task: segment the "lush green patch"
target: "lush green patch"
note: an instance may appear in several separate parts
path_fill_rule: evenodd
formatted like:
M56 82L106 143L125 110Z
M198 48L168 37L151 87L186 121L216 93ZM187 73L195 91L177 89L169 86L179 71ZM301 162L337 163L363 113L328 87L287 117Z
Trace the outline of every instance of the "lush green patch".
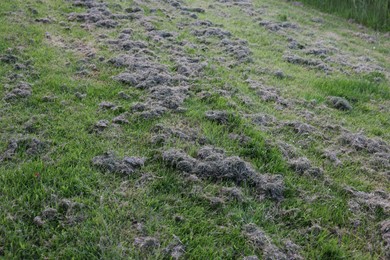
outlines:
M360 23L364 24L373 28L385 31L390 29L390 2L387 0L345 0L341 1L337 0L302 0L302 2L309 4L318 8L321 10L337 14L348 19L353 19Z
M368 79L358 79L336 78L334 79L326 78L315 81L313 84L315 87L317 89L326 96L338 96L343 97L353 102L366 102L372 99L382 99L386 100L390 99L390 89L388 83L376 83L372 77L374 76L368 76ZM384 79L379 78L380 82Z

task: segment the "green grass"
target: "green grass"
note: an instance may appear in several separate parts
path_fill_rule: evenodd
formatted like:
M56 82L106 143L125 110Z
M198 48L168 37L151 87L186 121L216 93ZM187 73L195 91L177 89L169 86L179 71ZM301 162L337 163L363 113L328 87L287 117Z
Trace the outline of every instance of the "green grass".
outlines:
M282 247L286 237L301 247L299 254L308 259L380 259L384 254L377 224L388 217L384 212L364 210L357 217L350 211L348 203L350 195L344 193L343 186L349 185L363 191L369 192L379 187L388 191L390 187L384 176L359 172L361 162L353 161L341 167L334 167L320 156L326 145L321 136L313 136L307 148L299 146L306 138L282 127L264 131L245 118L245 114L260 113L271 115L281 122L289 120L304 120L294 109L301 111L308 108L298 103L293 109L277 110L273 103L263 102L244 80L249 78L261 81L280 90L284 98L316 99L322 104L328 95L342 96L359 106L349 113L318 108L309 111L332 125L342 121L344 126L353 130L364 129L372 136L379 135L388 142L390 137L384 129L389 126L388 112L379 112L379 107L389 101L389 89L386 75L376 74L347 76L338 72L329 76L283 62L281 57L285 47L285 39L261 28L236 7L229 8L222 5L214 9L207 7L215 1L185 1L188 6L207 8L207 12L198 16L223 26L237 37L247 39L253 52L254 63L240 65L231 69L216 60L222 56L228 60L234 60L213 43L203 49L188 48L187 54L194 57L201 54L209 63L203 76L191 81L191 94L184 104L186 113L168 113L157 119L145 121L134 115L129 116L130 124L111 128L101 134L91 134L90 129L98 120L115 118L120 112L98 110L99 102L108 101L123 106L125 111L145 96L147 91L122 86L111 78L123 70L99 61L98 57L111 58L119 53L96 38L103 33L115 38L122 27L114 30L97 29L89 30L81 28L79 23L70 24L71 30L64 29L58 22L66 20L68 12L83 12L84 8L73 8L69 2L57 0L30 3L8 0L0 2L0 56L9 52L19 57L21 62L29 61L33 69L25 71L16 71L11 64L0 62L0 154L5 150L10 139L21 136L35 137L47 143L48 147L43 154L31 157L21 148L13 160L0 163L0 258L126 259L167 258L162 250L178 237L186 248L185 259L238 259L255 254L261 256L262 252L250 243L242 234L242 226L254 222L269 236L274 244ZM212 207L207 199L219 195L221 188L235 186L233 182L204 179L197 183L189 182L184 174L167 166L161 159L161 153L170 147L181 148L193 156L202 145L175 139L168 139L164 145L150 143L155 124L193 129L209 140L209 144L224 149L229 156L239 156L251 164L260 174L281 174L285 184L284 200L278 203L270 200L257 200L251 187L241 186L245 198L244 202L227 201L220 207ZM91 165L91 158L107 151L113 151L120 156L144 156L148 158L145 167L130 176L103 173ZM276 143L278 141L295 144L299 154L308 157L314 164L325 168L325 178L319 178L297 174L290 170ZM24 74L24 80L33 84L33 94L29 99L8 103L2 99L14 82L7 79L12 73ZM61 212L61 199L68 199L84 205L68 216L61 213L59 217L38 228L32 220L47 208L54 208ZM269 5L270 19L293 20L302 15L286 3L276 3L272 1L254 1L255 7ZM90 62L96 65L97 70L86 76L76 75L80 68L79 61L86 57L74 47L80 42L91 45L98 53ZM159 29L179 32L179 40L197 41L188 28L179 31L177 24L192 21L182 15L156 23ZM133 243L138 236L154 236L160 240L161 246L153 252L139 250ZM205 111L212 110L228 110L231 115L228 125L221 125L205 119ZM169 51L151 43L151 48L162 63L174 70ZM135 39L147 40L146 33L135 21L126 21L122 28L132 27ZM196 96L203 91L213 91L222 89L231 91L232 96L224 96L214 93L206 100ZM232 133L250 136L250 141L243 145L228 136ZM58 21L44 26L33 21L36 17L54 17ZM71 46L65 49L45 37L45 32ZM289 77L281 80L274 77L272 71L281 68ZM333 31L342 34L347 23L337 21ZM365 42L358 39L352 45L360 50L368 48ZM153 178L142 185L138 182L143 174L151 174ZM314 224L321 225L321 230L318 234L308 231ZM381 50L388 46L378 44L378 52L372 50L372 55L382 56ZM127 100L118 98L119 91L125 91L131 98ZM66 218L80 217L81 221L68 225ZM252 98L253 105L243 104L241 96ZM109 0L112 10L122 10L114 4L120 1ZM54 101L44 102L43 96L54 95ZM80 100L74 95L78 92L88 95ZM356 229L352 223L358 217L361 223ZM29 11L30 6L38 11L38 16ZM137 222L143 225L142 231L137 230ZM25 129L30 123L34 126L31 131ZM174 216L181 216L184 221L177 221ZM371 251L367 251L367 240L371 245ZM131 3L120 3L124 9ZM153 7L147 4L147 15ZM379 84L374 79L379 77L383 79ZM161 18L163 13L159 11L156 15ZM330 24L333 18L325 18Z
M354 19L355 21L373 28L381 30L386 31L390 29L390 4L388 0L345 0L341 1L333 0L303 0L302 2L313 6L318 8L323 11L334 13L348 19Z
M340 79L321 79L313 82L314 87L318 89L323 95L334 96L340 96L345 98L354 102L366 102L372 99L382 99L386 100L390 99L390 93L388 90L388 83L376 83L368 80L362 79L350 79L342 78Z

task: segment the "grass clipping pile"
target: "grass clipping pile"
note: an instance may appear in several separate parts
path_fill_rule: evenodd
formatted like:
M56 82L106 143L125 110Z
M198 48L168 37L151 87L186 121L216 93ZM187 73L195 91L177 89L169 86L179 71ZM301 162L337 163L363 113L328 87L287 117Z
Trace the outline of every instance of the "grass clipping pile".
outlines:
M250 164L244 161L240 157L234 156L226 156L224 150L208 146L205 146L198 150L196 158L191 157L182 150L172 149L163 152L163 160L169 165L178 170L188 173L194 174L202 178L208 178L214 180L232 181L238 185L246 184L254 188L254 192L259 199L268 198L279 201L283 199L284 183L281 175L274 175L260 174L255 171Z

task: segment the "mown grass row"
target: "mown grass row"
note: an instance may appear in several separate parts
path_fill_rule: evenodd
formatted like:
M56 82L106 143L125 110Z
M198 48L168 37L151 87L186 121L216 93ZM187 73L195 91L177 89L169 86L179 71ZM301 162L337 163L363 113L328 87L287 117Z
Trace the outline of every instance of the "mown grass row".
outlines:
M334 13L348 19L354 19L355 21L376 29L385 31L390 30L390 0L345 0L341 1L337 0L302 0L302 2L306 3L327 12Z

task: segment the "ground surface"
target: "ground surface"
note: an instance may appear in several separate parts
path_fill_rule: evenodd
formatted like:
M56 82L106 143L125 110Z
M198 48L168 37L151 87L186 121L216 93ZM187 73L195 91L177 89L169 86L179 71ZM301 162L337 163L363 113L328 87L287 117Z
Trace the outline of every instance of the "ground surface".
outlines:
M390 50L389 34L377 33L337 17L321 13L295 2L263 0L174 0L154 1L44 0L38 1L2 0L0 7L0 258L40 258L111 259L126 258L263 259L336 259L345 258L368 259L386 259L390 250L390 92L389 88Z

